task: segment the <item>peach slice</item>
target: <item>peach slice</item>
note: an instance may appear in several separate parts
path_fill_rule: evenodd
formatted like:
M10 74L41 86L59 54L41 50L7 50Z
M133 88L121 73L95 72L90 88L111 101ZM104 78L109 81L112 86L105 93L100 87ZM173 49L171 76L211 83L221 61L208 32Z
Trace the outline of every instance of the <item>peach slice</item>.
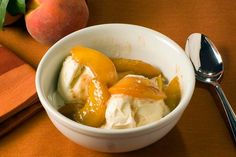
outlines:
M119 80L126 76L126 75L135 74L133 71L126 71L124 72L119 72L118 75L118 80Z
M141 77L135 77L127 76L129 77L125 77L109 89L109 92L112 94L123 94L135 97L142 98L146 98L158 100L166 98L166 97L165 93L161 91L154 87L153 87L152 83L149 79Z
M156 77L152 79L155 79L155 81L160 91L163 91L166 86L165 82L167 82L167 79L161 74Z
M151 78L159 75L161 72L158 68L154 67L153 66L149 64L139 60L135 60L122 58L112 58L112 62L113 62L115 66L117 71L120 72L132 71L133 72L136 74L146 76L146 77Z
M89 98L88 98L86 103L83 108L80 109L75 115L75 119L81 123L85 125L96 127L98 127L102 125L104 123L105 119L106 101L109 99L110 95L106 86L106 85L96 79L92 79L89 85Z
M168 85L165 89L166 90L164 90L167 96L167 98L165 100L166 105L171 109L169 110L173 110L178 104L181 98L181 93L179 80L178 76L175 76L170 82Z
M95 75L96 78L106 84L110 86L114 84L117 80L118 76L117 75L116 69L113 63L108 57L101 53L93 49L88 48L79 46L75 46L77 47L72 48L71 52L72 56L72 58L81 64L89 67Z

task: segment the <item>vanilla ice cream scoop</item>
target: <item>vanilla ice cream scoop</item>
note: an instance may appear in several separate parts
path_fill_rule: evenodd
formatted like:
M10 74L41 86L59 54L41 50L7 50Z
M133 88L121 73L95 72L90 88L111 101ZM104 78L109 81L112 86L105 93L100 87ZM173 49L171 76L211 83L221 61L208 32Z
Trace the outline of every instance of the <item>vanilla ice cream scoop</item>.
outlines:
M122 94L116 94L111 96L111 97L107 103L107 107L105 115L106 119L106 122L103 128L112 129L117 129L132 128L148 124L152 122L157 121L166 115L170 112L168 107L165 104L163 100L155 100L140 98L136 98Z
M90 81L94 76L93 72L86 66L81 65L77 62L70 56L68 56L63 63L59 77L58 82L58 90L59 94L64 98L65 103L78 103L83 104L86 102L88 95L88 85Z
M157 100L152 99L148 98L144 98L134 97L130 95L120 94L112 94L110 98L107 103L107 107L105 115L106 121L105 125L101 127L111 129L117 129L132 128L137 127L148 124L152 122L157 121L169 113L170 111L167 105L165 104L163 99ZM154 79L150 79L149 81L153 88L158 88L157 84L155 83ZM137 75L128 75L125 77L131 77L144 78L143 76Z

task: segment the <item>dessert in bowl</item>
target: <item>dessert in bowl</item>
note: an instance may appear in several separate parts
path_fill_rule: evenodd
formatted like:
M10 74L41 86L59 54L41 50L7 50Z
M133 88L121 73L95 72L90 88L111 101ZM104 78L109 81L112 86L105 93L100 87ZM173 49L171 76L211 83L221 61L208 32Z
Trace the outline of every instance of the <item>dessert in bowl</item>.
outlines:
M66 136L73 141L88 148L104 152L123 152L135 150L146 146L158 140L168 133L176 124L190 101L194 88L195 83L194 72L191 63L182 50L177 44L167 37L153 30L139 26L124 24L105 24L85 28L69 35L59 41L51 47L42 59L38 67L36 77L36 87L41 102L53 124ZM108 125L103 125L103 120L99 126L87 125L79 121L79 123L63 115L59 111L66 103L66 99L70 97L61 96L64 91L58 93L58 80L60 83L61 67L63 70L63 63L70 54L71 50L79 46L78 45L100 52L108 58L119 58L131 60L141 61L159 69L169 82L177 76L180 86L181 98L176 107L172 109L166 114L157 120L143 125L131 125L132 127L126 127L122 129ZM106 77L109 85L109 92L117 92L119 88L112 87L123 87L124 83L113 83L112 77ZM128 75L122 78L128 83L138 76ZM96 65L102 68L107 68L102 62ZM118 98L110 97L106 102L110 102ZM112 111L113 107L109 105L109 110ZM106 73L102 73L100 77L107 75ZM140 75L138 81L142 80ZM144 89L143 96L146 93ZM105 124L107 117L105 117Z

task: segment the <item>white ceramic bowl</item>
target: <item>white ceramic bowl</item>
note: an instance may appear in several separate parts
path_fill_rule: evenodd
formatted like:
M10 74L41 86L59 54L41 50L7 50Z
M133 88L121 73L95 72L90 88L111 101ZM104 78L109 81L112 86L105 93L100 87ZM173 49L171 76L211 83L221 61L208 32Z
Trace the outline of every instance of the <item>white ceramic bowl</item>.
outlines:
M184 53L183 49L179 47L176 43L164 35L153 30L139 26L126 24L105 24L85 28L69 35L63 38L50 48L42 59L38 67L36 77L36 87L39 98L49 117L58 130L67 137L73 141L85 147L95 150L105 152L126 152L142 148L155 142L168 133L177 123L188 104L192 96L195 84L195 78L193 68L191 63ZM182 96L180 103L173 111L159 121L143 126L131 129L115 130L111 130L91 127L83 125L69 119L58 112L56 108L56 104L57 100L51 99L56 89L58 75L63 61L69 53L70 49L78 44L98 50L110 57L119 57L143 60L144 61L160 68L166 77L170 79L177 75L180 77Z

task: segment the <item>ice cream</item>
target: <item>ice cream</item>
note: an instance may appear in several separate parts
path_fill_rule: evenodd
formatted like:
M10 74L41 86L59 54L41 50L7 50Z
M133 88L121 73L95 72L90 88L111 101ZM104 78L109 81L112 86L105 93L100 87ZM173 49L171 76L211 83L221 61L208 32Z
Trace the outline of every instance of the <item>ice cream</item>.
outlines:
M168 107L164 103L163 99L159 100L156 100L144 98L138 98L123 94L113 94L110 98L107 103L107 107L105 115L106 121L105 126L104 124L103 128L112 129L117 129L132 128L141 126L152 122L157 121L166 115L170 112ZM141 77L143 76L135 75L129 75L126 77ZM157 88L156 84L154 84L153 80L149 80L153 85L154 88Z
M86 102L88 95L88 85L90 81L94 76L93 72L86 66L84 66L75 61L71 56L68 56L63 63L61 71L59 76L58 83L58 91L59 93L67 104L74 103L84 104Z
M169 109L168 108L165 104L163 100L155 101L155 100L135 98L133 97L121 94L120 95L116 94L118 95L112 95L107 104L107 107L105 116L106 118L106 122L103 128L112 129L117 129L132 128L144 125L152 122L157 121L169 113Z

